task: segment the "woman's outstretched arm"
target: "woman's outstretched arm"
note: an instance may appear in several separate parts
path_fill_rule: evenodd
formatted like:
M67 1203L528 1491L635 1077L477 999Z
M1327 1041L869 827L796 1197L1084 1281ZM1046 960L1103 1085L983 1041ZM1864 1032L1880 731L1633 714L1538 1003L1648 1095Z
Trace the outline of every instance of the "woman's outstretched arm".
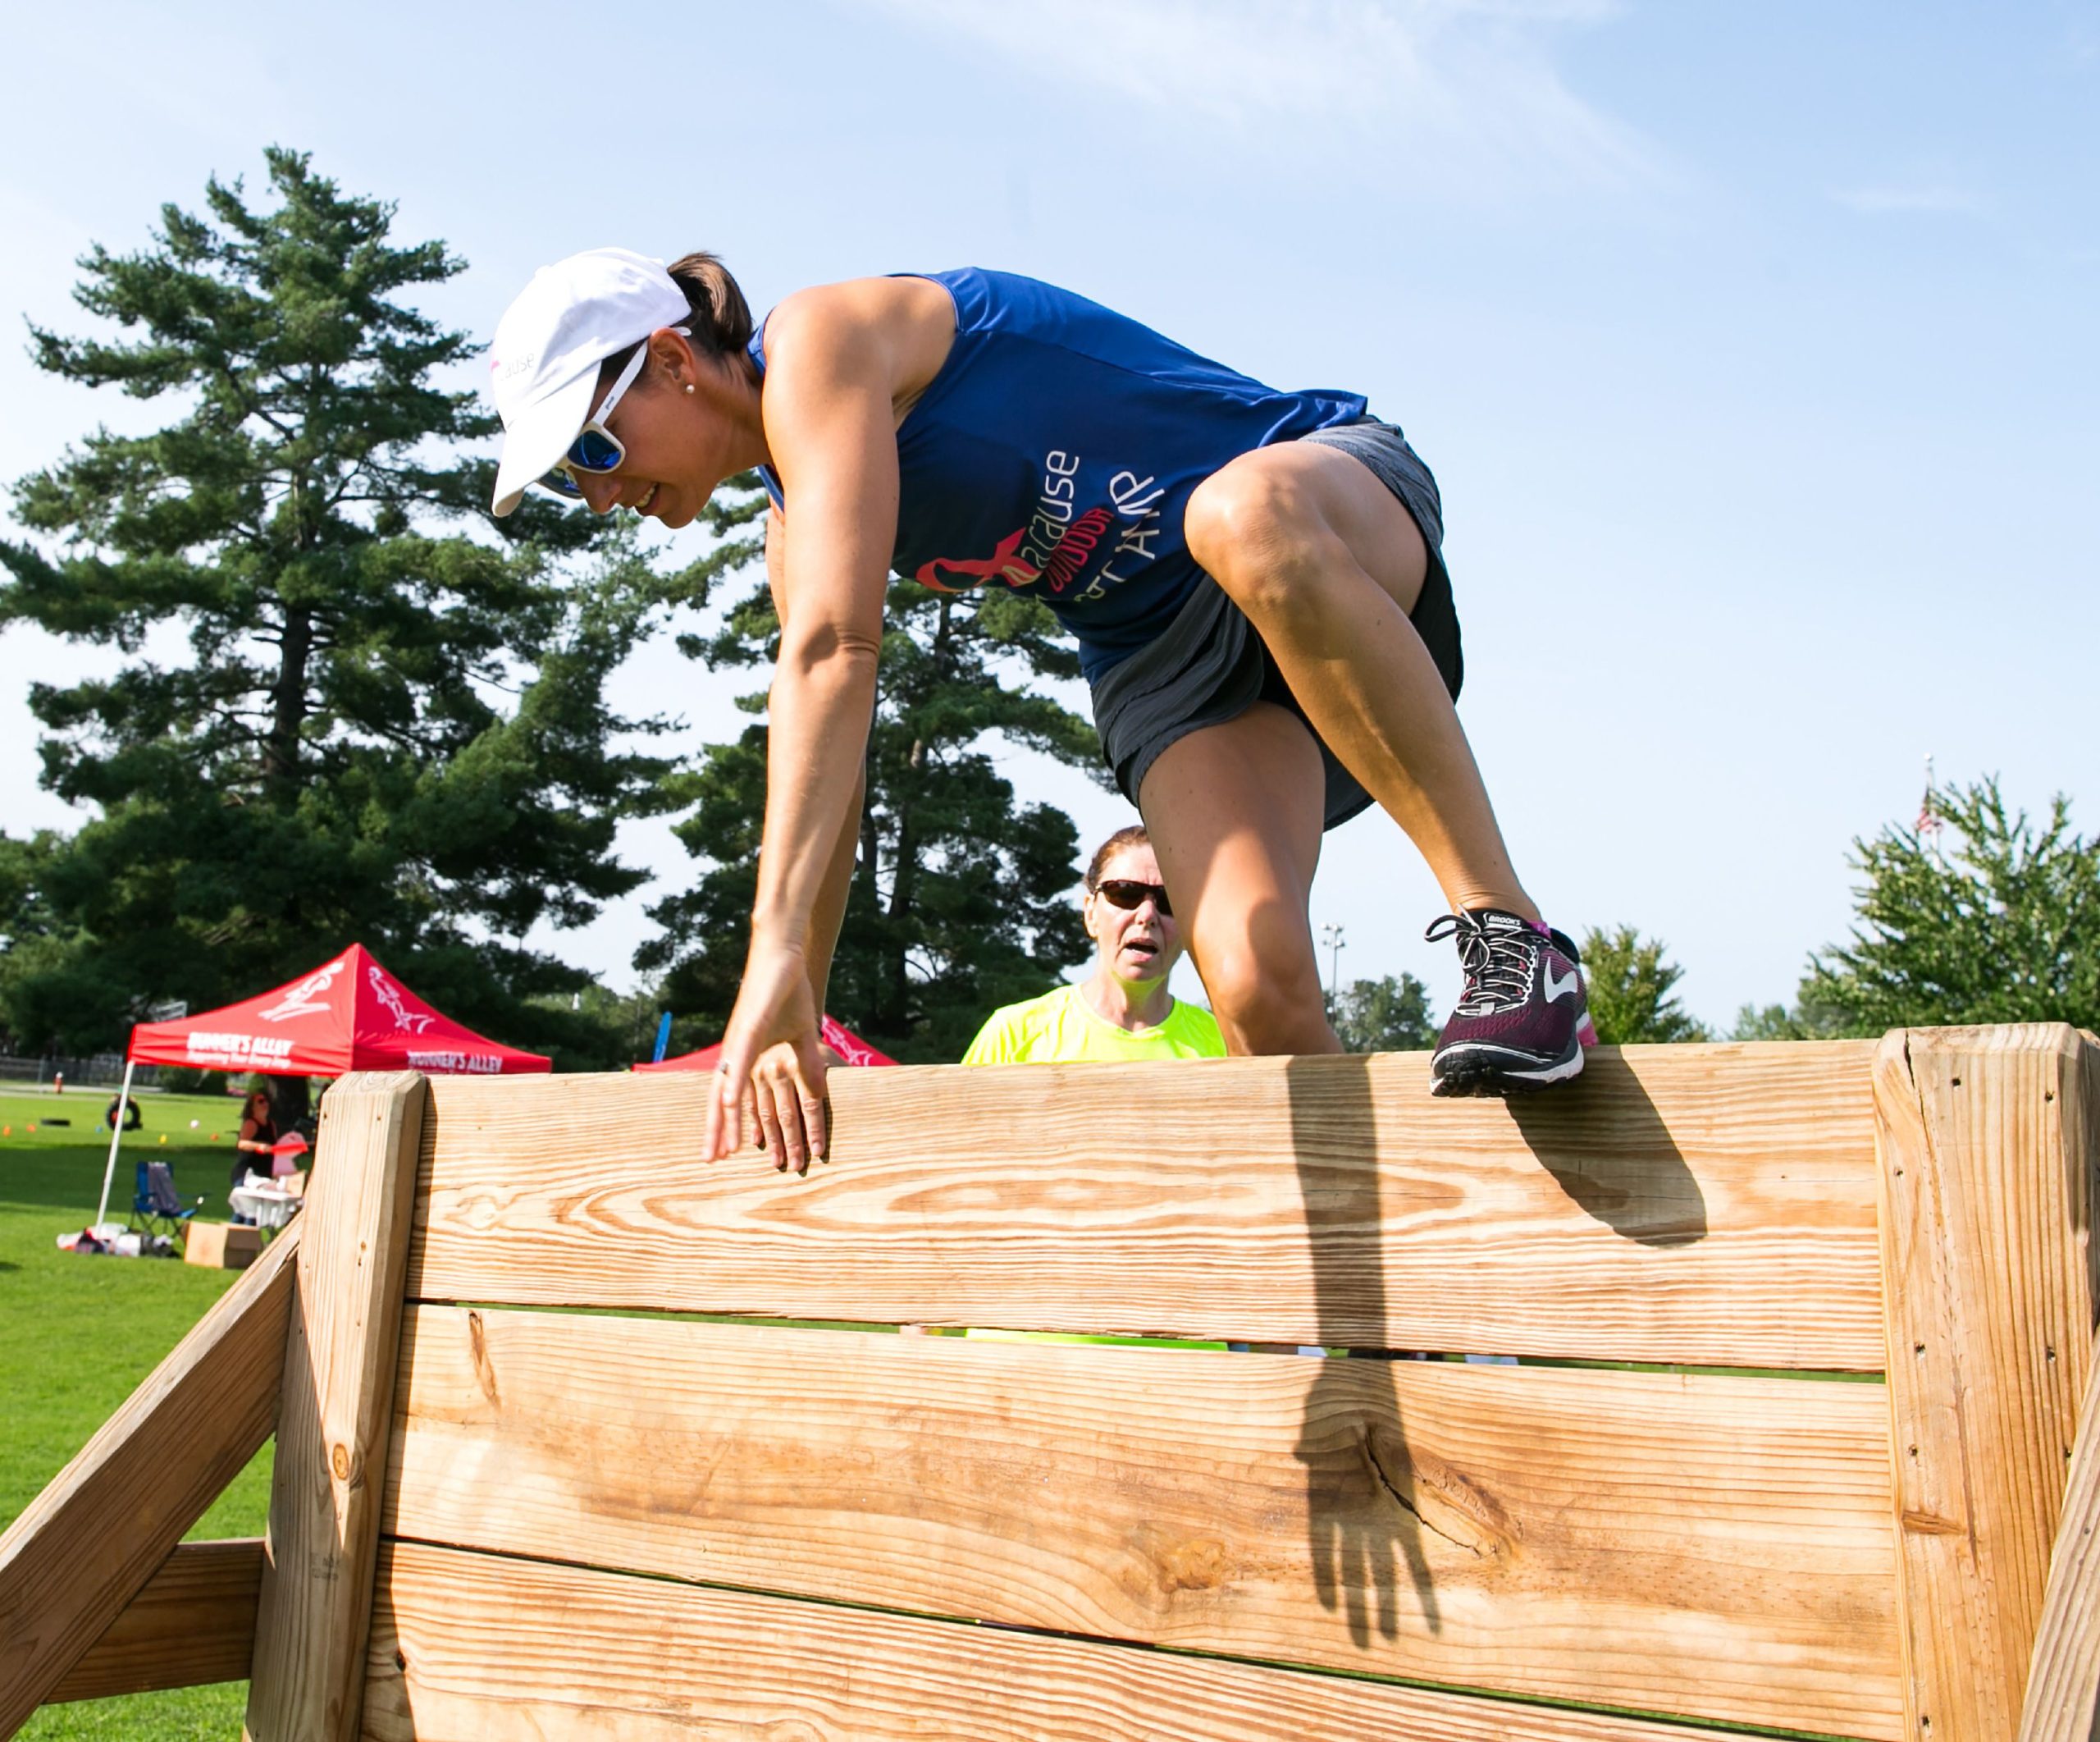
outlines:
M826 1008L828 982L857 859L861 820L865 800L865 756L861 776L835 845L811 917L803 958L813 1005L820 1019ZM798 1159L786 1148L787 1136L799 1121L799 1092L795 1078L797 1056L792 1045L781 1042L760 1054L753 1066L751 1100L760 1141L769 1145L776 1168L804 1168L817 1133L803 1132L806 1142ZM765 547L768 577L778 621L784 625L788 614L784 601L784 555L788 534L784 518L776 508L769 514ZM824 1060L827 1071L833 1061L827 1054Z
M795 519L776 585L783 629L769 703L768 796L749 957L710 1104L705 1153L717 1159L742 1145L746 1100L778 1164L800 1169L827 1146L815 973L828 973L851 837L855 831L881 641L883 598L895 535L898 492L893 400L902 361L876 309L841 286L798 295L775 309L766 330L769 363L764 407L767 443ZM754 1085L753 1068L769 1049L784 1045L792 1051Z

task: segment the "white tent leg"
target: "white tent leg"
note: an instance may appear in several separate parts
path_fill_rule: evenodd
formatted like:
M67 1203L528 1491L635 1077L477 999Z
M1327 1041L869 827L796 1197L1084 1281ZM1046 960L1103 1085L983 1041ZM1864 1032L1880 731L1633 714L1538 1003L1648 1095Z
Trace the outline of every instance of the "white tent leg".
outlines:
M129 1096L135 1062L128 1058L113 1125L102 1193L101 1203L94 1225L98 1230L105 1223L120 1141L129 1102Z

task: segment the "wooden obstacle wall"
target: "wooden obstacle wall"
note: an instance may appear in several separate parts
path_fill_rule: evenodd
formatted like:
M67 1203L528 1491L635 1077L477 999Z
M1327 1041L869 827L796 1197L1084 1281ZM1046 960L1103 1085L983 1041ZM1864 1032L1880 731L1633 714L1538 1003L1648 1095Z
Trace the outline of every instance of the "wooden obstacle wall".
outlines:
M748 1154L710 1168L696 1160L707 1078L349 1079L333 1091L288 1310L271 1554L261 1584L248 1729L256 1740L497 1737L1379 1737L1668 1742L1745 1725L1850 1738L2010 1742L2018 1726L2093 1351L2095 1048L2065 1029L1899 1032L1882 1043L1600 1049L1581 1083L1528 1103L1431 1101L1420 1057L837 1073L834 1159L797 1182ZM879 1334L896 1323L1327 1346L1346 1359ZM45 1657L75 1688L116 1659L91 1605ZM1372 1359L1373 1350L1518 1355L1518 1366ZM29 1519L0 1543L0 1664L14 1617L7 1558ZM2075 1707L2082 1673L2068 1644L2053 1655Z

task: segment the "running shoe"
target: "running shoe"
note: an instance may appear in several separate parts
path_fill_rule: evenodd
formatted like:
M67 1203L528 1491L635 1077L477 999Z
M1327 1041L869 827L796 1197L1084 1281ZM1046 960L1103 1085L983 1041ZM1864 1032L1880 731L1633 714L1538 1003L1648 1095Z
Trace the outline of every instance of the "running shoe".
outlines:
M1444 916L1427 929L1427 940L1455 938L1465 978L1462 994L1445 1027L1431 1063L1431 1093L1440 1096L1499 1096L1540 1089L1576 1077L1583 1068L1585 1047L1596 1044L1577 948L1564 934L1500 910L1481 909Z

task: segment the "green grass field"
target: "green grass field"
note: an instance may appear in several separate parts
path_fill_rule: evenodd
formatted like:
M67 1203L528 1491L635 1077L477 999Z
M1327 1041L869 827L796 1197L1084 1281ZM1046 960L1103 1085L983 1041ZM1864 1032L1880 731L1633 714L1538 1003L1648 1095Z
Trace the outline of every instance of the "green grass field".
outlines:
M233 1275L162 1260L79 1256L57 1249L56 1236L94 1219L107 1152L107 1132L98 1125L109 1092L77 1090L63 1095L0 1093L0 1526L14 1519L234 1279ZM111 1219L121 1221L131 1205L133 1161L147 1154L171 1161L179 1191L207 1197L203 1218L222 1220L239 1104L231 1097L153 1096L142 1100L146 1130L126 1134L112 1196ZM25 1742L125 1738L129 1742L178 1742L239 1736L245 1685L233 1685L46 1708L17 1734ZM271 1449L267 1446L190 1533L198 1539L261 1534L267 1507Z

